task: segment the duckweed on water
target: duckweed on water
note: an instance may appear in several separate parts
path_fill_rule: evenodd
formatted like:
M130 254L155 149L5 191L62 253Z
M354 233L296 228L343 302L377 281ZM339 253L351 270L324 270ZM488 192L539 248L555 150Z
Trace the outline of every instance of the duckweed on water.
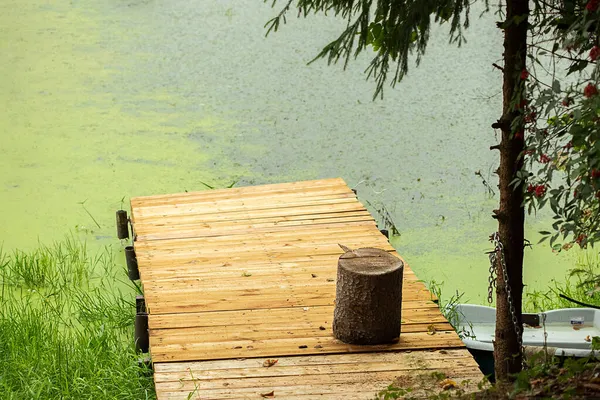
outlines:
M29 253L15 252L11 255L0 253L0 399L155 399L152 380L139 366L133 343L134 288L127 288L126 293L115 289L116 283L126 274L116 266L109 250L94 259L89 256L84 245L70 238L49 247L43 246Z

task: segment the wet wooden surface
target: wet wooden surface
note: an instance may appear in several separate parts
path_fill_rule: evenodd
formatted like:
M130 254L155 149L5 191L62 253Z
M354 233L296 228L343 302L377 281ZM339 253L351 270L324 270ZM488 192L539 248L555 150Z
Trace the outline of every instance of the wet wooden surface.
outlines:
M347 345L333 338L331 327L335 294L337 259L343 253L337 243L353 248L377 247L400 257L379 231L373 218L341 178L136 198L131 200L133 226L136 234L135 247L149 315L151 355L156 369L155 382L159 399L200 398L204 399L259 398L273 390L275 398L371 398L398 377L409 379L435 369L461 379L479 380L483 377L457 335L441 314L430 293L405 262L403 291L402 333L398 342L386 345L370 346ZM272 367L262 366L266 358L279 360Z

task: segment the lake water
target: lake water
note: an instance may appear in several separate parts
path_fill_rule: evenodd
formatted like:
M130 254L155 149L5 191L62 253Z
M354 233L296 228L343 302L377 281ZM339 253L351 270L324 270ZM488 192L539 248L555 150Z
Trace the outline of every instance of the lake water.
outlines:
M340 176L359 191L360 200L388 209L402 235L393 242L421 279L444 281L444 293L465 292L467 299L480 303L486 296L488 235L497 228L490 215L499 198L491 172L497 164L497 153L487 150L497 139L490 125L501 115L501 74L490 65L500 60L503 40L491 14L479 19L475 10L465 46L459 49L447 45L447 26L433 30L429 49L419 69L412 67L407 78L394 89L385 90L385 100L372 101L374 82L366 82L363 72L369 61L368 53L352 63L347 70L321 62L306 65L345 25L334 17L291 18L281 31L266 38L264 24L277 12L259 0L223 0L199 3L189 0L4 0L0 5L0 220L0 239L5 249L34 247L38 241L48 243L74 230L96 247L111 244L116 247L114 213L133 196L205 189L204 183L217 187L312 179ZM530 287L544 288L552 278L562 279L574 262L574 254L555 255L545 246L535 246L526 255L525 280ZM535 243L547 217L528 221L527 237ZM495 186L496 196L489 195L476 171Z

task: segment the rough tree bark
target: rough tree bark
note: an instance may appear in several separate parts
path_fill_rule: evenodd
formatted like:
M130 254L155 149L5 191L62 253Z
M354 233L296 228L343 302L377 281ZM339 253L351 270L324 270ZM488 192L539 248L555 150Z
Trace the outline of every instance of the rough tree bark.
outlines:
M403 264L401 260L385 251L374 248L364 248L352 250L340 245L346 252L338 259L338 268L336 290L336 300L334 312L333 327L334 337L346 343L368 345L388 343L398 340L401 328L401 315Z
M497 294L496 303L497 311L494 349L495 353L495 372L497 381L506 381L510 379L509 375L521 371L522 362L519 341L513 322L510 306L507 300L507 283L510 287L517 324L522 327L521 306L523 285L522 276L524 237L524 226L523 189L522 185L515 187L510 185L523 164L522 153L524 146L524 126L521 117L525 103L525 75L521 74L526 68L528 17L529 11L528 0L506 0L506 20L502 25L504 32L503 104L503 113L501 119L493 126L502 130L502 140L497 147L500 152L500 164L498 172L499 177L500 201L499 209L494 211L499 224L499 237L504 249L504 258L508 277L504 276L500 263L497 266Z

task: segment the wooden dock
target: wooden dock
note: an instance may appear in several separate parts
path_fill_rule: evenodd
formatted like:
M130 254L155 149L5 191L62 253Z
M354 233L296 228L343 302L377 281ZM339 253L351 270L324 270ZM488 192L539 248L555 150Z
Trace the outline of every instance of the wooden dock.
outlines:
M334 306L337 260L342 253L338 243L352 248L377 247L399 256L379 231L373 218L342 179L321 180L135 198L131 200L132 222L136 237L134 244L149 315L150 349L155 371L154 377L158 399L315 399L370 399L394 381L417 390L412 395L427 394L427 381L435 370L457 381L470 380L473 389L483 376L461 341L431 299L431 295L406 264L404 271L402 333L398 343L374 346L348 345L333 339L331 325ZM430 385L432 390L441 390L435 382Z

